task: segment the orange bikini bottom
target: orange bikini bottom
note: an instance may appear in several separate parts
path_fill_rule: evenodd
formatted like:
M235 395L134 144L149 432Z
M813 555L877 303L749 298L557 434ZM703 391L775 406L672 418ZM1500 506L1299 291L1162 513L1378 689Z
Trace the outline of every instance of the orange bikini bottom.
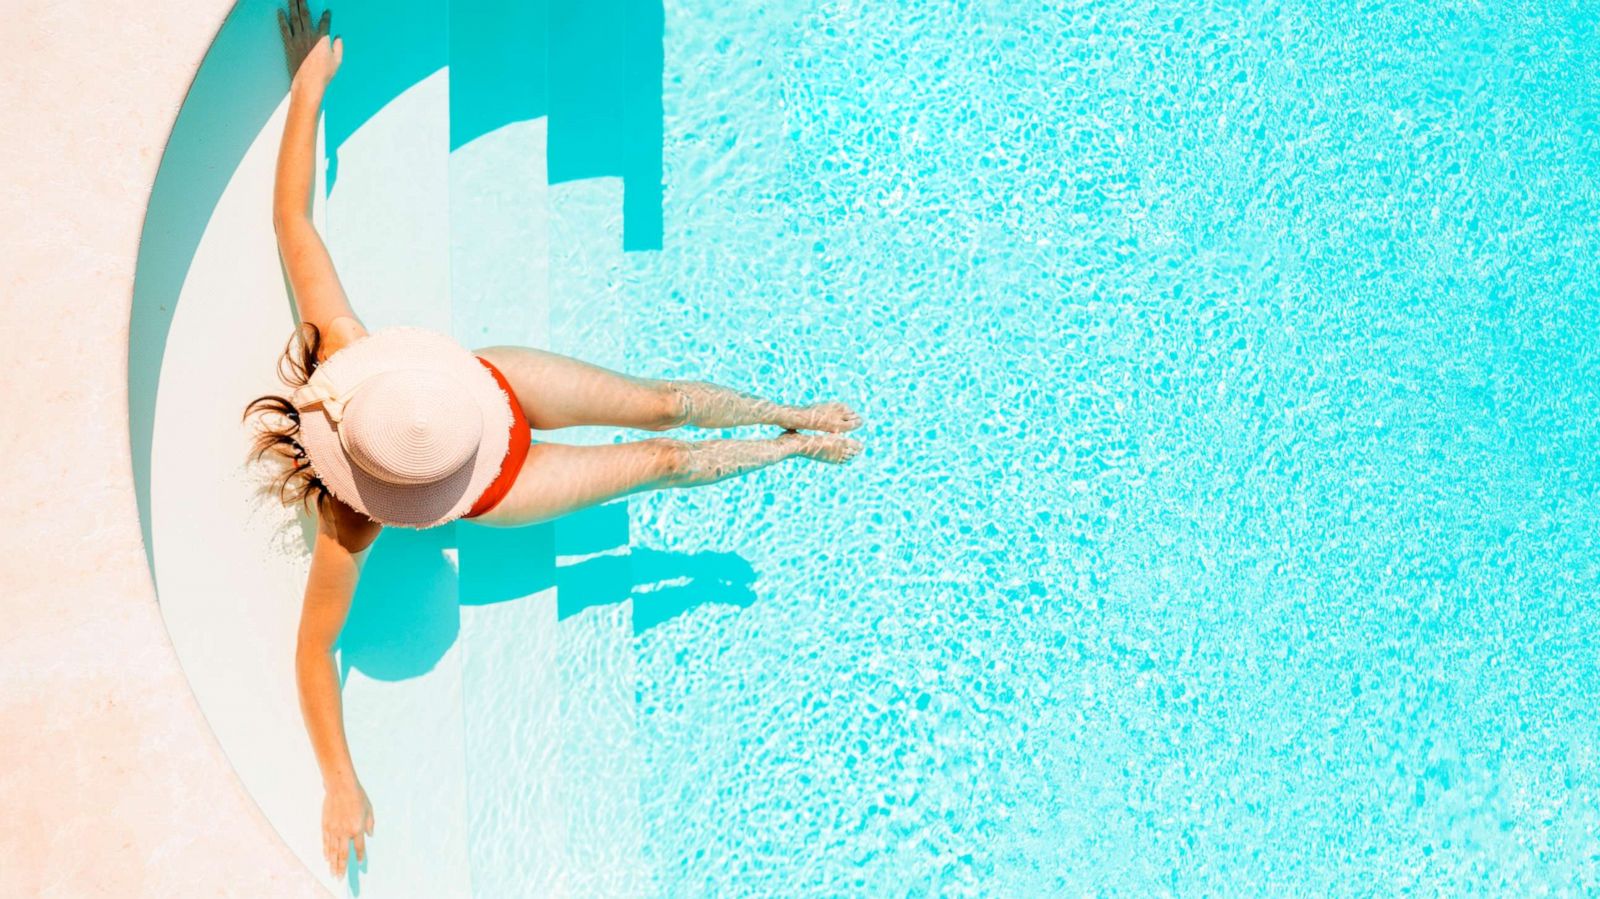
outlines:
M531 429L510 384L501 371L480 355L477 359L489 370L509 397L513 419L509 449L498 474L463 517L472 518L483 514L494 508L509 492L528 454L531 443Z

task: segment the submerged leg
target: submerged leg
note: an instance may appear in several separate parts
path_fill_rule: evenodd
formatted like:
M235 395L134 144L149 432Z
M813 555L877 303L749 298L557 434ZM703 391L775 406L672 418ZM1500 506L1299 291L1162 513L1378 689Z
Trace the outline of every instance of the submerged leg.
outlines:
M475 351L503 370L533 428L544 430L587 425L608 425L658 431L686 425L713 429L754 424L769 424L788 429L847 431L860 426L860 416L843 403L825 403L806 406L785 405L707 382L639 378L548 351L516 346L492 346Z
M834 402L797 406L781 404L743 392L704 381L669 381L683 395L686 405L684 423L703 428L720 428L751 424L771 424L790 430L817 430L835 432L853 430L861 425L861 417L845 403Z
M665 438L589 447L541 442L533 446L509 493L493 509L473 520L488 525L514 527L542 521L642 490L698 486L743 474L794 456L836 463L848 462L860 452L860 443L839 435L787 433L773 439L685 441Z

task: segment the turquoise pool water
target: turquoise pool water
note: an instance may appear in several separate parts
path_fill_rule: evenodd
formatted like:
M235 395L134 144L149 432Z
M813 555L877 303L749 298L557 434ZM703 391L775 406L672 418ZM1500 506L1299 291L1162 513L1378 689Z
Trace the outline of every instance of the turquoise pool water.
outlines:
M795 463L710 489L636 497L610 519L558 525L551 539L609 529L613 580L562 582L557 708L527 711L558 728L568 844L597 890L667 895L1522 894L1600 890L1597 856L1596 467L1600 18L1588 4L1485 5L939 4L668 3L664 25L662 241L658 251L616 253L617 208L554 192L549 197L550 345L640 373L712 379L798 401L842 396L866 412L866 457L843 471ZM496 800L473 807L478 889L527 882L529 805ZM465 648L484 685L517 666L518 641L472 637ZM508 713L468 691L468 718ZM489 295L465 321L507 310Z
M1248 10L1197 2L920 4L457 0L446 7L349 1L335 15L350 46L326 113L335 184L341 143L410 86L448 67L449 146L418 148L448 156L449 322L464 344L537 344L640 374L715 380L794 402L843 397L866 413L866 455L844 470L793 462L707 489L650 494L535 528L501 532L472 525L383 537L342 640L341 663L377 682L459 678L471 891L480 896L1522 895L1600 893L1600 801L1596 411L1600 406L1600 9L1590 4L1253 4ZM166 294L209 211L162 212L182 225L147 236L136 309L131 386L135 471L149 463L141 404L153 402ZM377 816L407 821L405 749L379 739L399 722L370 719L357 763L390 774ZM274 72L270 3L247 0L214 50ZM231 130L252 136L281 94L198 79L187 106L256 118ZM229 170L178 159L160 203L219 187ZM446 297L353 297L374 321ZM341 263L365 252L334 212L331 227ZM641 437L595 430L560 437L590 442ZM197 160L230 152L190 140Z

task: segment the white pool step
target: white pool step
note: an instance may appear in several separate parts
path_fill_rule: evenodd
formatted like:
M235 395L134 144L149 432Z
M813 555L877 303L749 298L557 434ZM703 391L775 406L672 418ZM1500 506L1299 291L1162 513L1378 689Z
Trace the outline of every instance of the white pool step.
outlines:
M559 636L562 693L561 768L567 839L567 895L575 897L627 897L647 894L642 868L641 807L633 743L636 730L632 607L627 598L632 583L626 505L621 503L557 520ZM550 285L551 349L615 369L625 369L626 312L621 291L622 183L614 177L552 185L550 193ZM637 439L638 435L604 427L563 431L562 441L609 443L614 438Z
M626 505L621 504L530 528L503 530L458 523L461 569L464 742L473 895L481 896L640 896L648 894L642 868L639 780L634 762L635 698ZM610 367L623 367L626 311L618 288L621 269L621 181L612 177L549 185L545 170L546 118L503 126L462 146L452 154L450 180L453 331L469 347L506 343L548 348ZM606 443L617 434L612 428L563 430L561 442Z
M415 895L461 896L469 893L466 760L462 752L462 644L455 621L458 586L452 561L455 534L447 528L423 533L385 532L369 557L351 618L341 638L341 664L348 672L343 694L348 737L364 785L375 798L375 817L389 826L376 830L367 870L357 877L362 896ZM449 71L440 69L393 100L338 147L339 176L329 192L324 233L346 289L370 329L409 323L447 332L452 328L449 184Z
M457 593L459 630L431 669L388 682L353 672L346 689L353 743L362 758L363 777L385 796L390 818L403 814L408 838L428 836L434 845L407 845L408 862L397 862L394 837L378 848L361 886L363 896L622 897L647 895L635 737L635 678L626 505L531 528L504 530L459 522L421 549L452 555L458 570L434 588ZM465 143L450 139L452 99L466 102L462 85L452 96L448 68L409 91L340 149L340 178L328 203L328 233L350 296L372 298L361 309L370 327L409 321L448 331L470 349L501 343L545 347L616 369L627 369L621 178L597 177L550 185L547 164L551 123L547 117L510 122ZM608 442L618 435L610 429L581 429L560 434L564 442ZM600 73L569 70L555 77L595 78ZM503 83L509 102L524 84Z
M556 592L552 579L554 551L551 528L495 529L459 522L455 527L461 551L464 741L473 894L479 896L564 896L565 831L559 762L561 688L558 664ZM498 344L542 346L548 342L548 201L545 165L546 119L513 123L457 148L450 161L453 326L456 337L471 349Z

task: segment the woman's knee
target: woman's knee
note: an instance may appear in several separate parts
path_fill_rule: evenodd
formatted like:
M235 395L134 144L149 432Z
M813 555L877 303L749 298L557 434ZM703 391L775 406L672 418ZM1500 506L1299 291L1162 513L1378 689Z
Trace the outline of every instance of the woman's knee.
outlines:
M650 448L653 472L657 483L664 487L681 486L692 481L694 472L693 457L693 448L690 442L674 438L654 438L643 442Z
M646 430L668 430L689 424L692 414L692 404L683 382L664 380L651 384L653 411L646 423Z

